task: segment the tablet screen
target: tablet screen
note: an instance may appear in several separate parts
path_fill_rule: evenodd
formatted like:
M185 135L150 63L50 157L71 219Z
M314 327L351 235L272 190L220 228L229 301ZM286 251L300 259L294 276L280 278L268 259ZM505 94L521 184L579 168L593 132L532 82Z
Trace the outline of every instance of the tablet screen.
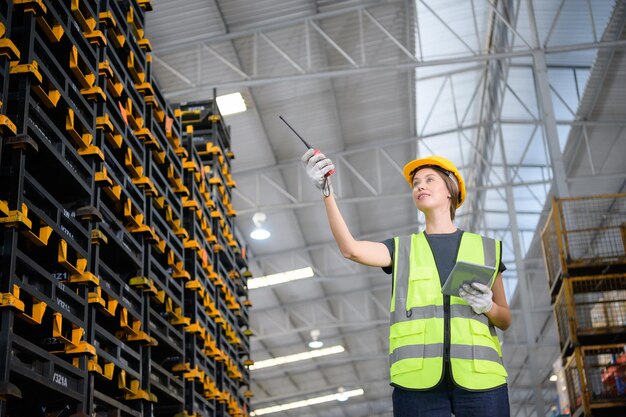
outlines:
M443 294L450 295L459 296L459 288L465 283L480 282L489 287L491 286L491 280L495 272L495 267L488 266L461 261L457 261L454 267L450 273L443 286L441 291Z

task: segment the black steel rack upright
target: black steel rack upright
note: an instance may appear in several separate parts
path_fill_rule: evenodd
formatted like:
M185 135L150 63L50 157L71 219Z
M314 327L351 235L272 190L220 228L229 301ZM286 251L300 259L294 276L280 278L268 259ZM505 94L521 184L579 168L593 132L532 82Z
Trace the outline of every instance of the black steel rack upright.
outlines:
M185 224L190 233L189 248L195 250L185 259L191 271L194 264L208 264L208 268L201 267L206 273L202 280L211 296L211 305L206 310L209 317L213 317L217 325L210 348L217 360L215 379L218 403L217 416L232 416L247 415L251 395L248 368L250 351L249 340L251 333L248 327L248 310L251 304L248 298L246 280L250 276L245 259L245 251L234 235L234 219L236 212L232 205L232 190L236 185L232 177L230 162L234 156L231 150L229 129L225 124L214 99L200 102L182 103L177 111L184 129L183 141L187 150L185 169L185 184L191 193L185 202ZM194 314L193 305L186 303L186 307Z
M234 185L229 170L230 140L221 116L211 131L217 147L208 153L192 146L190 125L165 101L151 70L151 45L144 33L145 13L152 8L149 0L18 0L0 3L0 280L0 417L17 416L174 416L179 417L248 416L249 377L242 358L249 357L245 276L249 276L240 243L235 239L230 187ZM212 124L220 114L212 103Z

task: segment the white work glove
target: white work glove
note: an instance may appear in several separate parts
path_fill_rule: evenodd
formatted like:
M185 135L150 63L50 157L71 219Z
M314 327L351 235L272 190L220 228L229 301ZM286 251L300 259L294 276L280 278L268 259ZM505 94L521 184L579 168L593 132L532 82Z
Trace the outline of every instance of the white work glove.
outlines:
M459 296L470 305L476 314L483 314L488 312L492 309L493 303L492 298L493 294L490 288L483 284L478 282L469 283L463 284L459 290Z
M322 153L314 154L315 150L313 149L308 149L304 154L301 159L309 178L317 188L321 190L324 196L330 196L333 192L332 186L329 178L325 176L329 171L335 168L335 167L331 160Z

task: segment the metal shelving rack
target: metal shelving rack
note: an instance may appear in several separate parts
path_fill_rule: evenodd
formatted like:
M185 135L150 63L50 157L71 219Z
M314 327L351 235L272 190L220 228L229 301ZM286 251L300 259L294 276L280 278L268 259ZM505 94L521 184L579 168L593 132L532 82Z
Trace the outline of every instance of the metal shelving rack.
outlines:
M555 316L559 332L561 348L561 357L568 393L572 416L613 416L626 411L626 211L626 193L588 197L554 199L552 209L542 233L542 245Z
M183 165L185 171L184 182L190 194L183 200L185 225L190 234L187 248L192 250L186 258L187 270L196 271L196 281L193 285L205 294L204 312L186 303L191 315L197 319L206 315L218 325L213 329L207 329L204 345L206 353L216 359L215 379L208 384L217 401L216 416L243 416L248 414L250 393L249 372L244 358L250 355L249 337L251 333L247 330L249 301L247 297L246 279L249 275L245 259L245 251L234 235L234 219L236 212L232 206L232 189L237 185L231 176L230 161L234 156L230 147L230 132L218 110L215 99L201 102L183 103L177 109L184 131L182 140L186 148Z
M19 0L0 5L0 129L2 133L0 163L0 369L4 389L0 394L0 416L195 416L248 417L248 396L249 376L242 357L248 355L246 267L245 251L234 236L230 141L228 130L211 100L211 129L193 133L193 125L184 121L184 112L167 105L151 72L150 42L144 36L145 13L151 9L150 0ZM216 146L208 153L194 145L196 138L212 137Z

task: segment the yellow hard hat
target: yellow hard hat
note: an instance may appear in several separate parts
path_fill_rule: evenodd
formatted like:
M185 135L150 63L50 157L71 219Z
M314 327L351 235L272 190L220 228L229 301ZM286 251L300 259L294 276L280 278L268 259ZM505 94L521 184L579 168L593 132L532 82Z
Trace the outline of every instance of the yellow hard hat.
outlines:
M411 186L412 184L413 176L417 169L424 167L433 167L443 171L449 175L453 175L456 180L459 190L459 198L457 208L461 206L465 199L466 195L466 190L464 181L460 173L454 164L447 159L440 156L430 156L423 158L411 161L404 166L403 171L406 180Z

